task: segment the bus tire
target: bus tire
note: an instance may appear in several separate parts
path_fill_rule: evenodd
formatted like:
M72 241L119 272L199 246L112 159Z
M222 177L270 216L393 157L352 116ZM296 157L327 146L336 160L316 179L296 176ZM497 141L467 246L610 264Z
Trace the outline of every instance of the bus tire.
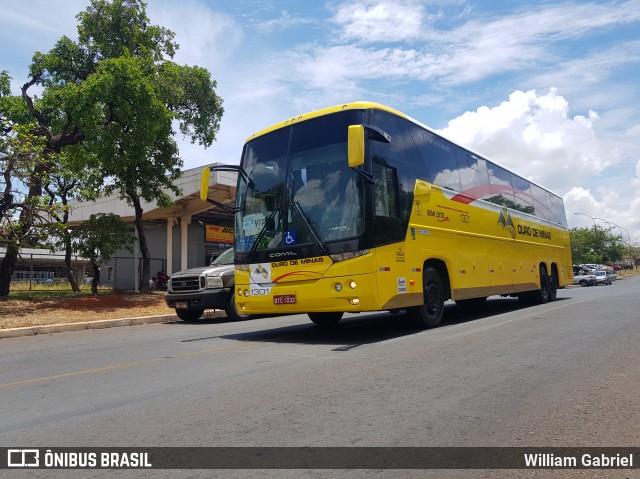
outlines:
M433 267L428 267L424 270L423 277L423 294L424 304L419 306L408 308L407 313L410 319L414 325L422 329L436 327L441 321L443 316L445 292L441 277Z
M551 302L556 300L557 296L558 284L558 280L555 274L552 274L549 278L549 288L548 301Z
M235 299L235 295L232 289L225 310L228 319L235 321L239 321L251 319L251 315L247 314L243 314L238 310Z
M549 301L550 283L548 274L544 265L540 265L539 269L540 283L540 288L532 292L531 297L534 304L545 304Z
M322 328L331 328L336 326L342 318L343 314L342 312L325 312L321 313L308 313L309 318L313 323Z
M175 309L176 313L179 318L184 321L187 322L198 320L204 313L204 309L187 310L183 309Z

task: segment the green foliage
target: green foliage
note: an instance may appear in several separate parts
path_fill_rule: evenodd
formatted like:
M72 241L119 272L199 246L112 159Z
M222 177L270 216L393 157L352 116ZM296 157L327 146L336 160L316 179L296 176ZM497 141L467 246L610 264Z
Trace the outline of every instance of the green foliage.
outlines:
M44 160L42 154L43 140L33 133L35 126L31 124L22 125L13 123L1 117L0 125L0 245L5 246L12 244L29 246L40 242L47 238L47 231L48 218L59 210L59 205L49 205L45 197L30 197L27 193L36 179L47 180L46 172L42 172L35 176L34 172L38 171L38 167Z
M610 230L606 230L595 225L593 228L574 228L570 230L570 237L573 262L577 264L591 263L598 264L609 264L617 262L623 258L624 252L624 248L619 236L612 235Z
M26 192L23 203L31 209L39 209L55 198L65 203L65 198L93 199L102 193L116 193L134 206L143 262L143 285L148 275L148 253L142 225L142 200L165 207L172 203L169 193L181 194L175 186L182 164L174 137L174 125L178 126L180 133L207 147L215 140L223 112L222 101L215 93L216 83L205 68L176 65L172 60L178 45L174 41L174 33L163 27L151 24L146 14L146 4L140 0L92 0L86 10L78 14L78 42L63 36L48 53L34 53L29 69L30 78L22 87L21 95L10 96L10 79L7 72L0 72L0 105L1 131L19 124L27 126L42 142L32 146L33 159L40 162L20 180ZM10 261L0 264L0 295L8 294L8 285L17 252L13 249ZM20 214L18 237L30 234L39 223L35 215ZM29 91L35 84L42 88L41 96L30 95Z
M161 205L169 204L170 200L165 190L179 191L173 183L179 175L182 163L178 156L177 147L173 139L171 126L172 114L158 96L154 84L146 79L145 62L130 56L124 56L119 58L104 60L93 75L85 82L76 98L72 112L77 124L86 133L85 140L93 152L92 166L101 172L103 177L109 177L112 181L106 185L106 192L118 191L125 199L131 200L140 197L150 202L155 200Z
M93 0L87 10L75 16L79 22L78 31L80 44L84 46L87 52L97 60L105 58L113 58L129 54L139 57L150 57L156 62L167 56L172 59L178 46L173 40L175 34L168 29L158 26L150 25L146 12L146 3L139 0L116 0L109 2L102 0Z
M0 97L2 97L10 95L10 82L11 78L6 70L2 70L4 71L0 71Z
M134 238L131 234L127 225L118 215L101 213L97 214L92 214L88 220L73 230L72 235L73 239L74 251L94 264L99 265L108 261L117 252L123 249L127 250L131 253Z

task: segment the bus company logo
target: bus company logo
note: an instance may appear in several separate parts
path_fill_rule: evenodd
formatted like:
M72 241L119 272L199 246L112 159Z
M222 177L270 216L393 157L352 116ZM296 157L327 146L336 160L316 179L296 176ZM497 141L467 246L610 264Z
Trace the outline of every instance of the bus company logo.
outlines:
M40 458L39 460L40 453L39 449L8 449L7 466L10 468L20 468L39 467L40 463Z
M515 239L516 233L515 226L509 212L505 206L501 211L497 223L501 225L503 229L508 231L512 238Z
M269 278L269 271L263 266L264 265L258 264L254 270L253 272L253 276L259 276L266 280Z

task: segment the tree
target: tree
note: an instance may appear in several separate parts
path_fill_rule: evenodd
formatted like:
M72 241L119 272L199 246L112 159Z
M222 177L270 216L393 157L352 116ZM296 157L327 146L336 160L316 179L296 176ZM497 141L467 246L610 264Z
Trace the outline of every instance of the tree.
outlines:
M5 254L0 264L0 296L7 296L9 292L9 285L20 247L32 245L46 240L49 219L58 209L58 205L49 205L40 197L27 194L40 182L46 181L46 171L41 168L44 162L43 151L43 140L35 133L36 125L27 123L18 125L11 120L12 113L16 110L17 102L9 96L9 85L10 77L4 70L0 75L0 243L5 249Z
M596 225L592 228L574 228L570 230L570 236L573 262L577 264L605 264L617 262L623 257L623 246L620 242L620 238L611 234L610 231Z
M207 70L199 67L180 66L171 61L178 46L173 40L174 32L159 26L151 25L146 15L146 4L140 0L92 0L90 6L78 16L78 42L63 36L47 54L35 53L30 68L30 79L22 87L22 121L30 120L38 125L38 134L44 139L43 158L27 196L34 199L42 196L43 187L41 178L55 167L55 155L74 145L82 146L86 155L84 168L98 172L101 179L109 179L105 192L115 192L133 206L143 265L140 290L149 292L150 260L142 219L142 200L166 206L171 202L166 190L180 193L173 185L182 165L174 138L174 123L182 134L207 147L215 140L223 112L222 101L215 93L216 84ZM43 88L42 98L31 97L28 90L35 85Z
M44 188L49 198L49 205L58 207L58 211L52 216L56 223L52 223L50 235L56 250L64 249L65 255L64 263L67 279L73 291L80 292L78 280L72 265L71 257L73 252L72 237L72 232L69 225L70 210L69 201L74 198L90 199L95 198L102 184L102 180L93 170L83 167L87 163L85 153L76 146L70 146L57 158L59 159L49 173L49 181L45 184Z
M98 294L97 286L100 280L100 265L108 261L117 251L125 249L131 252L134 240L127 225L118 215L100 213L91 215L88 220L72 231L73 247L75 252L88 259L92 263L93 275L91 289L93 296Z

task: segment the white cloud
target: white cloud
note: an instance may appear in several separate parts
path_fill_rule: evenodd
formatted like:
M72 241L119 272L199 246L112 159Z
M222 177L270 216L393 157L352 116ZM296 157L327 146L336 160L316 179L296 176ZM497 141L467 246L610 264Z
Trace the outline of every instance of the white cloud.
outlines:
M381 1L369 1L355 4L351 3L341 5L337 10L333 19L334 23L342 27L342 37L346 39L370 42L395 42L414 39L422 36L421 29L425 14L423 6L415 2Z
M475 19L453 28L439 29L437 20L443 15L450 22L451 16L438 13L428 15L423 5L414 1L378 1L372 0L354 4L350 3L338 6L332 21L341 28L339 39L354 40L362 44L397 42L410 42L412 47L400 46L393 49L372 47L358 50L359 55L366 57L367 63L381 62L375 69L376 78L405 75L415 80L426 81L436 79L442 84L456 85L477 81L496 74L511 71L531 69L535 65L560 65L559 69L565 71L564 78L574 81L577 76L591 83L598 81L610 69L626 61L637 59L639 49L632 43L624 46L623 50L596 53L584 60L563 65L561 56L552 48L558 40L580 38L595 31L600 32L637 21L640 17L640 4L634 1L605 5L592 3L580 4L569 3L551 6L547 5L496 19ZM354 56L350 64L356 76L362 59ZM548 81L540 84L564 86L564 83ZM555 70L545 75L554 79L558 74ZM372 67L362 72L370 75ZM322 55L320 47L317 55Z
M545 95L538 95L535 90L513 92L507 101L493 107L483 106L472 112L467 112L449 122L447 127L440 131L443 135L488 157L564 196L569 226L591 227L593 223L589 216L595 218L598 225L607 228L615 224L627 229L633 234L640 233L640 160L635 162L635 170L625 177L626 163L622 163L622 154L613 147L615 143L599 138L599 115L591 110L585 115L570 116L569 102L555 90L551 88Z
M161 25L170 29L176 34L175 39L180 47L177 52L175 60L180 63L207 67L215 77L216 73L223 67L228 60L236 55L244 40L244 33L242 28L233 17L213 10L196 0L189 0L180 2L151 2L148 7L148 15L152 24Z
M533 76L530 83L536 85L554 85L564 91L570 89L574 91L592 91L601 87L602 83L610 79L615 70L626 67L631 64L640 62L640 41L627 41L616 44L605 49L598 48L578 59L572 59L568 61L559 61L551 67ZM606 105L611 103L611 92L603 92L604 94L594 97L598 104ZM593 95L590 95L590 102L594 102Z
M282 11L279 17L269 20L261 20L255 22L255 28L263 33L268 33L301 25L307 25L315 23L314 19L310 18L293 16L287 11Z
M512 93L508 100L495 107L484 106L450 121L442 133L456 141L492 158L519 173L563 194L573 184L567 184L567 175L571 175L572 181L579 182L581 177L599 174L616 160L605 153L594 128L599 116L594 111L585 116L569 117L569 103L552 88L546 95L539 95L533 90L527 92L517 91Z

